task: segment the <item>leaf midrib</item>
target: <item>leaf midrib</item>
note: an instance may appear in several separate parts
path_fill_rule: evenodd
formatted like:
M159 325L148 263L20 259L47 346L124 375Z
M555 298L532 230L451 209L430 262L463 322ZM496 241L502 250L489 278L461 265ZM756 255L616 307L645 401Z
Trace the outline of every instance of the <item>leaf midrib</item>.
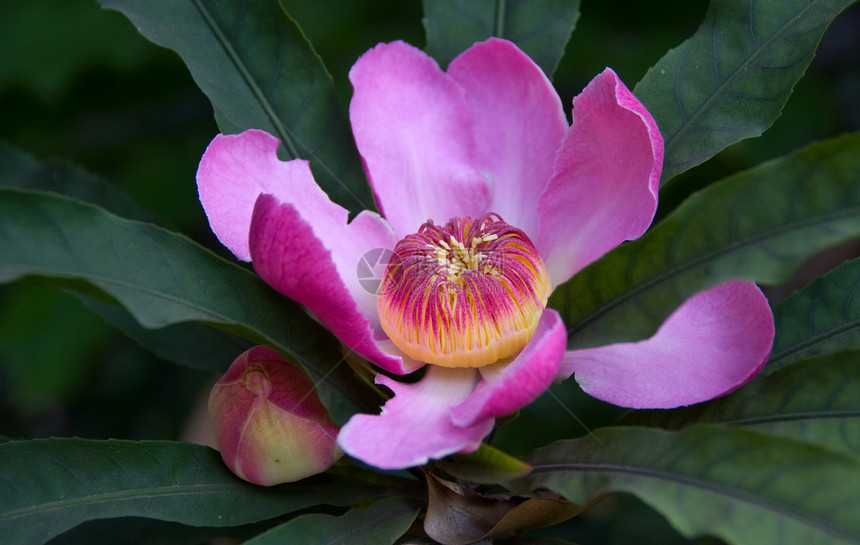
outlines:
M710 481L691 475L670 472L654 468L644 468L636 466L608 463L569 462L561 464L545 464L533 466L531 474L561 472L596 472L634 476L655 481L666 481L735 499L744 503L779 514L784 517L800 521L825 533L853 543L860 543L859 539L849 530L835 525L817 516L812 516L805 512L779 502L765 498L752 492L720 482Z
M860 409L849 409L845 410L802 411L778 414L763 415L723 420L719 420L719 423L723 424L743 426L789 422L811 421L850 418L860 418Z
M700 265L707 262L734 252L741 248L756 245L767 239L782 236L789 232L850 217L857 217L860 212L860 207L851 207L812 216L800 221L785 223L778 226L763 230L756 234L730 243L715 249L703 253L698 256L653 277L625 292L621 295L601 304L599 308L577 321L575 325L567 330L569 337L577 332L581 331L607 313L612 311L653 287Z
M33 274L32 269L25 265L13 264L0 266L0 271L8 270L15 266L26 269L27 273L18 277L30 276L52 278L81 279L99 288L97 281L109 286L118 286L157 298L167 300L182 306L187 306L213 318L212 322L228 326L237 326L249 329L260 335L276 346L301 362L303 366L323 376L330 374L334 369L326 371L321 368L310 360L297 352L257 325L239 322L234 319L210 310L197 304L191 303L184 299L151 290L142 289L134 285L113 279L91 275L83 276L79 273L71 273L61 269L41 268L39 274ZM140 321L140 317L132 313L135 319L146 328L157 328L184 322L207 322L203 317L199 318L188 317L181 320L172 320L162 323L148 326ZM338 386L337 390L345 392L346 390ZM116 296L112 292L107 292L110 296ZM128 307L124 307L127 311L132 312Z
M815 0L796 14L764 41L749 55L744 58L737 66L714 90L690 115L686 117L685 121L669 138L665 139L665 149L673 146L676 139L686 133L702 115L709 111L712 101L732 82L743 72L743 67L748 65L770 47L777 38L781 36L795 23L803 20L805 14L821 1ZM678 81L676 77L676 95L677 93Z
M839 327L830 328L816 335L809 337L804 341L788 347L776 354L771 356L767 364L770 365L779 360L800 352L829 339L837 337L854 329L860 328L860 319L842 322Z
M0 514L0 521L9 521L36 514L67 509L73 509L78 507L120 501L124 500L129 501L145 500L157 497L172 496L178 497L205 494L225 494L235 492L235 484L225 483L197 483L199 484L175 486L175 485L132 489L81 496L64 500L42 503L27 507L11 510Z
M235 67L253 95L278 133L278 135L292 158L300 157L298 149L290 136L288 131L276 113L273 106L261 89L240 56L217 24L213 16L199 0L192 0L199 13Z
M44 276L50 278L61 278L85 281L96 286L102 285L121 288L130 291L166 301L198 311L202 315L211 317L213 322L230 325L236 323L236 320L202 305L178 296L148 288L122 280L95 274L90 271L73 271L57 267L38 266L38 272L34 271L33 264L10 263L6 262L0 265L0 278L4 278L3 273L10 271L13 275L12 280L29 276ZM181 320L174 320L158 324L152 324L156 327L170 325ZM187 318L180 321L202 321L196 318ZM15 272L17 268L22 272Z

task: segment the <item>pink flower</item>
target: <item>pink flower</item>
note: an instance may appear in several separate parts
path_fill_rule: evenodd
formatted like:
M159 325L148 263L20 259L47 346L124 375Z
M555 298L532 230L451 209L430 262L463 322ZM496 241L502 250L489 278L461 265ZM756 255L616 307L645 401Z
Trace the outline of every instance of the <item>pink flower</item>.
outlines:
M619 244L643 235L654 217L663 151L663 140L652 117L609 68L599 75L574 100L574 123L568 127L560 100L542 71L512 43L492 38L465 51L444 72L424 53L404 43L381 44L360 57L349 74L355 91L349 108L353 133L382 216L365 210L348 224L346 210L332 203L315 183L305 160L281 162L276 158L277 139L259 130L215 138L203 156L197 176L200 197L216 236L240 259L252 260L259 275L280 292L304 305L351 349L386 372L375 379L394 393L379 415L357 414L342 429L337 441L348 454L380 468L408 468L453 453L474 451L499 418L529 404L554 381L573 375L587 393L626 408L669 408L704 401L738 388L758 372L770 353L774 322L766 299L752 282L728 282L689 298L650 340L566 352L567 333L557 311L543 308L549 291ZM365 252L379 247L396 251L379 298L361 286L355 270ZM409 373L426 366L421 380L405 384L388 376ZM395 292L406 281L411 288Z
M318 397L311 381L301 370L286 361L276 352L266 346L257 346L241 354L212 389L209 400L210 419L222 458L233 473L247 481L265 486L294 481L325 471L342 455L335 442L338 431Z

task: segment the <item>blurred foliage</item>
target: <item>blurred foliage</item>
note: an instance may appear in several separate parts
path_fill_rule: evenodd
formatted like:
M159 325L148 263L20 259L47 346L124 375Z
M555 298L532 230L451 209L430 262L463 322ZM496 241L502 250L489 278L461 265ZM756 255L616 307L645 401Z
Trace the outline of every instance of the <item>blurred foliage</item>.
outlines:
M197 199L194 178L199 157L217 130L209 104L176 54L151 44L119 13L101 10L93 0L1 0L0 7L0 139L39 157L59 157L112 181L142 209L217 252L224 252L210 233ZM67 294L41 285L21 283L0 287L0 437L81 436L91 438L177 438L189 413L214 376L161 362L118 333ZM860 129L860 5L854 5L837 18L825 35L808 75L800 81L781 118L763 137L738 143L704 164L684 174L664 188L659 215L670 211L693 191L728 174L784 154L816 140ZM565 105L594 75L611 65L631 89L664 52L689 37L703 20L708 0L680 0L626 3L623 10L616 3L582 0L580 20L553 79ZM347 108L350 93L347 72L357 57L378 42L400 39L424 47L421 0L368 2L283 0L284 7L298 22L332 74L342 107ZM495 433L494 445L518 456L549 440L582 436L595 427L613 422L623 411L582 394L577 388L554 388ZM663 519L637 500L617 495L578 518L540 534L571 539L583 544L641 542L645 527L662 537L672 533ZM620 506L630 515L623 524L604 513Z

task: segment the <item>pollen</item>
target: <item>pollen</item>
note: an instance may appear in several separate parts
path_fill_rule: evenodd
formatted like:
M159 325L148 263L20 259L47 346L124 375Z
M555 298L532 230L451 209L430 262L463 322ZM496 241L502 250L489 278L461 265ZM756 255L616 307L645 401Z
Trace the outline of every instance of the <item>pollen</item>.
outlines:
M479 218L453 218L439 227L429 220L416 233L406 236L396 245L382 281L377 306L382 327L394 344L412 359L446 367L481 367L514 355L526 345L533 335L551 290L549 278L537 249L524 232L506 223L496 214L487 214Z

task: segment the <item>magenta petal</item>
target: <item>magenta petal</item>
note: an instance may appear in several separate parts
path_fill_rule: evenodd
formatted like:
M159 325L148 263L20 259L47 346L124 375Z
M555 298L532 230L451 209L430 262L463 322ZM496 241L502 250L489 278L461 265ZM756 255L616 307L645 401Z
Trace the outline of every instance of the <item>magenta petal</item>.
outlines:
M319 195L302 199L300 190L292 197L302 204L301 213L297 205L280 203L275 196L261 194L255 207L250 231L250 249L256 272L270 285L288 297L306 306L346 345L379 366L394 373L410 372L415 369L405 367L402 358L381 351L374 340L374 333L379 335L374 293L359 283L357 268L363 253L372 249L392 247L393 235L383 220L374 214L364 212L347 225L345 210L327 200L325 205ZM313 222L304 219L307 213ZM324 192L314 185L323 196Z
M477 216L484 212L488 199L487 183L472 165L473 142L471 114L467 111L462 89L426 54L404 42L377 45L361 57L349 72L354 91L350 106L350 115L354 136L381 211L400 237L415 232L428 218L442 223L455 216Z
M200 201L207 215L211 228L223 245L230 249L239 260L249 261L248 235L254 204L259 194L266 193L284 197L295 183L309 180L314 181L306 161L281 162L275 154L280 143L277 138L261 130L249 130L237 135L217 135L207 148L200 162L197 173L197 182Z
M512 361L488 366L480 369L483 379L469 398L461 404L453 408L453 422L459 426L469 426L477 422L510 414L532 402L550 386L555 378L567 343L567 333L560 316L555 310L546 309L542 315L532 340Z
M703 402L730 392L746 383L759 372L769 357L774 336L774 324L772 312L765 297L753 282L731 281L692 296L668 318L652 338L636 343L624 343L568 352L562 364L562 377L575 373L576 380L587 394L620 406L634 408L671 408Z
M400 383L382 375L377 375L377 382L391 389L395 394L383 407L380 415L357 414L342 428L337 443L349 455L381 469L398 469L422 465L433 459L460 452L471 452L477 449L483 438L493 429L494 419L488 418L465 427L453 425L450 408L459 404L471 394L478 380L478 373L475 369L428 366L425 376L415 384Z
M552 175L554 157L568 127L560 99L548 79L537 65L511 42L493 38L468 49L449 64L448 73L466 90L466 100L474 118L476 151L474 163L488 179L492 192L489 210L499 213L507 222L523 230L532 238L537 232L537 201Z
M554 175L545 191L540 197L538 211L541 223L538 237L535 242L543 257L554 286L564 282L576 272L622 242L640 237L650 225L657 207L657 193L663 157L663 140L652 117L609 68L592 81L574 101L573 124L565 137L556 159Z

